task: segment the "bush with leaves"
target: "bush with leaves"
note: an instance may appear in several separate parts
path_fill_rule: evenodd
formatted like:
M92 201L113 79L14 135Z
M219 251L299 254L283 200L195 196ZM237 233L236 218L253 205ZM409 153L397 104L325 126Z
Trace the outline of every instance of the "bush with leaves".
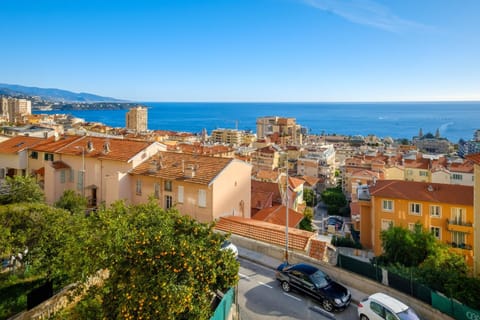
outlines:
M20 203L22 202L31 203L44 202L44 192L32 177L28 176L15 176L13 177L6 177L5 182L1 189L0 198L0 204Z
M70 190L65 190L61 197L59 199L54 205L55 207L60 208L67 210L73 214L84 214L87 208L87 199L74 191L69 189Z
M82 276L95 274L96 270L109 270L109 276L101 286L90 287L88 296L74 309L68 314L64 313L61 317L68 318L80 318L79 314L95 315L95 319L208 319L212 312L210 305L213 293L218 290L223 291L237 284L239 264L229 251L220 250L220 246L226 236L213 232L214 224L203 224L181 215L176 210L165 211L152 202L143 205L131 206L119 202L108 208L102 209L87 219L88 231L79 235L77 245L73 244L65 253L65 259L71 267L69 272L80 280Z

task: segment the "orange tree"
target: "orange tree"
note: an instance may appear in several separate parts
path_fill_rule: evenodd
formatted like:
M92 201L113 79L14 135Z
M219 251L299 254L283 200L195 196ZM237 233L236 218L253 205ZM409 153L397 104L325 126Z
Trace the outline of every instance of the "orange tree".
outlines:
M62 313L58 318L121 319L208 319L212 312L211 308L212 294L219 290L223 291L237 284L239 264L229 251L220 250L220 246L225 237L213 231L214 224L203 224L181 215L175 210L165 211L152 202L143 205L127 206L121 201L108 208L101 209L95 214L87 218L87 225L80 228L75 243L66 244L63 260L69 267L70 275L74 278L85 280L85 275L91 275L100 269L109 270L109 276L102 285L90 287L87 296L70 311Z

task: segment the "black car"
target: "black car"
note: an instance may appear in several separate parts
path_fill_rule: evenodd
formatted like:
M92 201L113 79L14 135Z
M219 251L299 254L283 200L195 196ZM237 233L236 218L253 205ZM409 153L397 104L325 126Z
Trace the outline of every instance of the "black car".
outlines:
M292 264L283 263L277 267L276 278L281 284L282 289L286 292L290 292L293 288L309 295L315 299L321 302L323 308L329 312L336 311L340 311L346 308L351 303L351 294L348 289L335 281L331 280L329 276L317 268L313 266L304 263Z

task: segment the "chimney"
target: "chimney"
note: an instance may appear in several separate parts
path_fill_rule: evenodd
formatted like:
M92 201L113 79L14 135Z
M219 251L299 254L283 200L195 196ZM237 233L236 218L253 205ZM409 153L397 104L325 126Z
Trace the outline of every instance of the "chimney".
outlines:
M87 152L90 152L94 150L93 142L90 140L88 141L87 142Z
M153 173L157 172L158 168L158 164L157 160L153 160L150 162L150 166L148 171L151 173Z
M109 141L105 141L103 145L103 150L104 154L108 154L110 151L110 145Z
M184 176L186 178L191 178L195 177L196 171L196 166L192 164L190 164L185 167Z

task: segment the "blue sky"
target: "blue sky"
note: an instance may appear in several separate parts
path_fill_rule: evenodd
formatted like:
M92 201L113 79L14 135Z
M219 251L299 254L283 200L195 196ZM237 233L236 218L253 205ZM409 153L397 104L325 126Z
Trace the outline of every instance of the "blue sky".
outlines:
M231 0L104 0L98 1L82 0L0 0L0 30L2 46L0 53L0 83L64 89L138 101L420 101L429 100L480 100L480 0Z

